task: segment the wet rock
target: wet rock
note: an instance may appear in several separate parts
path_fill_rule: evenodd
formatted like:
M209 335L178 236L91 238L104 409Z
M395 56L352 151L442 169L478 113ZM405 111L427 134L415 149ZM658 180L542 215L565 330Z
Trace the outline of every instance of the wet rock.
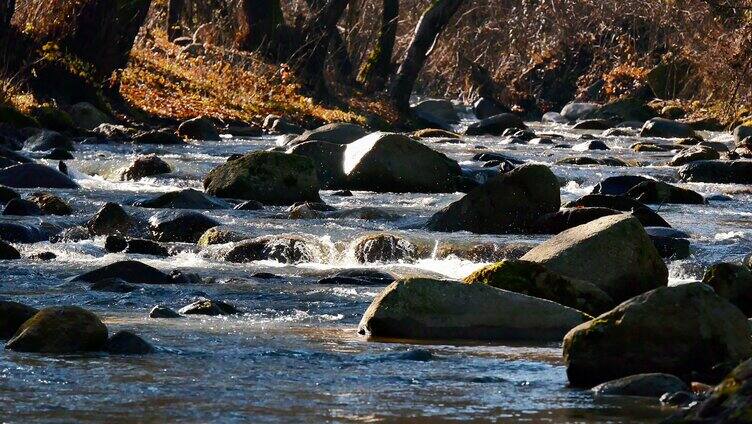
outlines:
M38 216L42 215L42 211L35 203L27 200L21 199L13 199L8 202L3 210L2 215L23 216Z
M16 333L19 327L38 312L37 309L17 302L0 300L0 340L8 340Z
M89 230L85 227L81 226L74 226L65 229L51 237L50 240L53 243L73 243L89 239L92 235Z
M479 119L484 119L504 113L509 113L512 111L507 107L501 104L490 98L482 97L474 102L473 107L473 112L475 116Z
M632 137L637 136L637 131L627 128L612 128L603 132L600 136L607 137Z
M697 135L689 125L668 119L662 118L652 118L646 122L642 128L640 135L642 137L675 138L697 138Z
M577 151L605 150L610 150L608 146L602 141L598 140L592 140L590 141L586 141L578 144L572 147L572 150Z
M197 243L198 246L206 247L211 245L231 243L242 241L244 236L226 228L220 227L214 227L207 230L200 238Z
M217 141L221 139L214 122L210 119L206 117L198 117L182 122L177 129L177 136L187 139L206 141Z
M151 309L150 314L149 312L149 317L155 319L173 319L182 318L182 316L173 310L169 308L159 305L157 305Z
M55 131L47 131L45 130L33 135L24 142L24 146L26 150L39 152L40 151L48 151L57 148L63 149L69 151L74 151L75 149L72 141L68 138Z
M460 120L458 115L452 103L448 100L436 99L429 99L420 102L411 108L412 114L420 120L430 125L445 129L450 129L451 125L458 124Z
M104 246L105 250L109 253L116 253L124 251L127 248L128 244L127 240L123 237L119 235L110 235L106 237Z
M516 128L523 129L527 128L521 118L515 114L507 113L493 116L472 124L466 130L465 135L475 136L480 135L501 135L506 130L510 128Z
M546 214L539 218L532 226L534 232L540 234L557 234L568 229L591 222L602 217L621 214L622 212L617 210L600 207L578 207L574 208L565 208L553 213Z
M134 224L133 220L118 203L108 202L87 222L86 226L91 234L96 236L98 235L127 234Z
M243 202L235 206L233 209L237 210L252 211L262 210L264 209L264 205L260 202L253 200L249 200L244 202Z
M28 197L29 200L36 204L44 215L51 215L64 216L71 215L73 211L69 204L59 197L51 193L41 192L35 192Z
M679 378L671 374L651 373L646 374L639 374L621 378L600 384L592 389L595 396L631 396L659 398L666 393L671 393L690 390L689 386Z
M461 170L457 162L438 152L403 135L377 132L350 143L345 150L343 166L347 181L347 189L381 192L454 192Z
M21 258L20 254L17 249L10 244L1 239L0 240L0 260L15 260Z
M43 232L39 228L24 224L19 224L8 222L0 222L0 238L9 243L34 243L48 240L48 235Z
M390 284L395 281L395 277L391 274L386 272L373 269L353 269L339 272L331 276L319 280L317 284L336 285L376 286L384 286Z
M288 145L291 146L310 141L322 141L337 144L348 144L365 136L367 133L365 129L359 125L348 123L332 123L312 130L306 131L302 134L291 141Z
M593 315L597 315L609 310L614 305L614 301L604 292L593 284L585 281L566 278L548 270L543 266L533 262L517 260L503 260L503 261L484 267L465 278L465 282L469 284L486 284L499 289L506 290L552 301Z
M437 213L428 221L427 228L434 231L470 231L475 233L496 234L512 233L529 231L533 223L543 215L559 210L560 204L559 184L558 180L548 167L541 165L524 165L508 173L502 174L470 192L466 196Z
M173 169L165 161L155 155L149 155L136 158L132 164L128 168L124 170L120 176L121 181L136 181L146 177L150 177L160 175L171 173Z
M0 145L0 158L4 158L12 162L19 163L19 164L24 163L32 163L33 161L27 157L21 154Z
M752 272L747 266L729 263L718 263L711 266L706 270L702 282L712 287L719 296L727 300L739 308L748 317L752 316Z
M599 118L613 120L617 122L638 122L637 128L641 127L644 122L654 117L656 113L640 97L623 97L609 102L604 105L599 107L594 111L586 115L586 117L593 118Z
M735 127L732 133L734 137L735 144L738 146L745 145L744 141L751 137L752 137L752 126L746 125L740 125Z
M186 315L206 315L211 316L230 315L234 315L242 313L238 309L231 305L222 301L207 299L201 299L180 309L179 313Z
M105 123L98 126L92 132L98 135L98 136L107 140L119 141L121 142L129 140L137 135L138 131L133 128L127 127L122 125L110 124Z
M650 208L640 202L625 196L620 196L596 194L591 194L563 205L563 208L590 207L607 208L632 213L632 215L639 219L643 226L648 227L671 227L663 218Z
M659 181L651 180L649 181L643 181L629 190L626 195L640 202L650 204L662 204L666 203L673 204L702 204L706 203L704 197L698 193L691 190L682 188L666 183Z
M96 315L79 307L67 306L42 309L30 319L24 322L15 334L6 345L6 349L23 352L56 353L72 353L102 350L107 340L107 328Z
M416 248L408 240L389 234L377 234L362 237L354 242L353 250L356 260L360 263L374 263L378 262L385 263L403 261L409 262L415 259L416 253Z
M610 121L603 119L587 119L577 122L571 129L580 130L606 130L612 127L613 125Z
M535 145L550 145L554 144L552 139L547 137L538 137L531 139L528 143L528 144Z
M752 346L746 317L732 304L715 294L709 286L698 282L670 287L661 287L631 299L593 320L580 325L571 330L564 339L564 358L570 383L575 386L590 386L622 377L644 373L669 373L686 380L696 377L704 380L715 365L729 362L734 363L752 356Z
M525 162L516 158L509 156L505 154L492 152L487 152L483 153L479 153L473 156L472 161L479 161L483 162L497 160L503 162L509 162L515 165L521 165L525 163Z
M22 163L22 164L11 166L0 170L0 185L15 188L49 188L72 189L78 188L78 185L66 175L54 169L41 164L31 163Z
M205 210L227 209L231 206L223 201L211 198L199 191L194 189L186 189L165 193L152 198L136 202L134 206L147 208L168 209L182 209Z
M90 285L90 289L93 291L103 292L118 293L129 293L134 291L138 289L136 285L128 284L125 280L118 278L104 278Z
M153 238L156 240L164 242L175 242L196 243L207 230L220 224L215 220L197 212L170 210L166 210L158 213L151 217L149 221L149 229Z
M371 207L360 207L351 209L334 211L325 214L326 218L339 219L356 219L369 220L373 221L378 220L391 221L400 219L402 215L379 208Z
M585 315L575 310L549 301L498 289L484 284L465 284L460 282L410 278L396 281L384 289L374 300L365 313L359 325L358 333L372 337L423 339L532 340L559 340L566 331L586 319Z
M696 161L682 167L679 171L680 176L684 181L693 182L718 183L739 184L752 184L752 161L743 161Z
M162 145L176 145L183 144L182 140L175 132L168 128L165 129L146 131L139 133L132 138L133 144Z
M613 195L616 196L624 195L631 189L641 183L647 181L654 181L650 178L634 175L625 175L621 176L608 177L595 186L591 194Z
M669 166L682 166L692 162L704 160L715 160L720 159L720 154L716 150L706 146L696 146L681 151L674 156L668 163Z
M210 172L204 181L206 193L220 197L259 201L265 204L276 205L288 205L301 201L321 201L318 193L319 184L314 163L308 158L302 156L275 152L254 152L234 161L221 165Z
M294 264L308 262L313 262L315 258L314 252L308 241L300 237L294 236L266 236L240 242L225 255L225 262L241 263L265 260L275 260L282 263L287 263Z
M127 241L127 247L124 253L148 255L162 257L168 257L169 253L167 249L160 244L150 240L140 239L132 239Z
M332 196L341 197L352 197L354 196L351 190L341 190L333 193L332 192Z
M95 283L108 278L117 278L131 284L168 284L172 283L171 278L166 274L152 267L141 262L129 260L119 261L74 277L71 281L79 281L91 283Z
M6 203L13 199L20 198L20 195L14 190L10 188L4 186L0 186L0 204L8 204Z
M640 143L634 143L629 147L636 152L667 152L673 149L671 148L673 147L660 145L653 143L638 142Z
M450 257L454 257L475 262L497 262L506 259L518 259L531 250L535 246L523 243L500 244L494 243L460 243L453 242L445 244L440 244L436 250L435 257L441 259L445 259Z
M662 405L674 406L684 408L688 407L691 403L695 402L699 399L695 394L688 391L680 391L676 392L670 392L665 393L661 396L659 400Z
M574 102L568 104L564 106L560 113L562 117L563 117L569 121L572 122L582 119L599 109L600 105L593 103L582 103Z
M666 265L638 220L627 215L615 215L601 218L586 224L564 231L541 244L526 254L521 259L542 264L548 269L569 278L589 281L604 291L616 301L620 302L654 288L666 285L668 281L668 271Z
M455 139L459 139L462 137L460 135L453 132L441 129L430 128L428 129L423 129L416 131L412 134L412 137L417 138L432 138Z
M678 259L683 259L689 257L690 253L690 248L689 235L685 233L668 228L662 227L646 227L645 230L659 253L663 258Z
M298 135L303 133L305 129L293 123L282 117L275 115L268 115L264 120L262 128L269 134L291 134Z
M327 189L332 189L345 186L347 183L347 177L342 165L343 163L346 146L342 144L337 144L324 141L310 141L297 144L286 152L288 153L303 156L310 158L315 165L317 176L322 188Z
M548 112L543 115L541 119L542 123L561 124L565 124L569 123L569 120L561 115L560 113L556 112Z
M600 165L602 164L600 160L595 158L587 157L568 157L559 160L554 164L559 165L576 165L580 166L595 165Z
M57 255L52 252L47 251L31 255L29 258L33 260L48 261L49 261L53 260L57 258Z
M109 337L105 345L104 350L111 354L126 355L140 355L154 353L155 350L153 346L137 335L130 331L122 330Z
M111 122L111 120L109 116L91 104L86 102L80 102L82 103L77 103L71 106L69 110L69 114L75 125L83 129L92 130L103 124L107 124Z

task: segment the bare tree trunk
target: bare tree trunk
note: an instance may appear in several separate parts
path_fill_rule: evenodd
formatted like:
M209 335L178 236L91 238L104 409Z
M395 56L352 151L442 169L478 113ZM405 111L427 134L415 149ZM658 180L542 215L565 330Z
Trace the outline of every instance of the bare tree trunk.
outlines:
M427 10L422 15L416 27L414 35L396 75L390 90L390 94L393 103L397 109L404 112L409 110L409 100L416 81L428 55L441 32L465 0L434 0Z
M337 30L336 25L348 4L350 0L328 0L318 8L312 8L311 13L303 27L302 34L302 42L290 61L293 68L310 94L320 98L327 98L329 94L324 78L324 72L327 54L332 35Z
M330 48L330 52L335 71L339 79L345 81L349 81L352 77L354 67L349 55L346 44L339 30L335 28L331 35ZM326 5L326 0L306 0L307 5L311 11L319 10Z
M15 10L15 0L0 0L0 33L5 32L10 26L11 21Z
M389 76L393 69L392 58L395 42L398 23L399 7L399 0L383 0L382 21L377 42L373 49L368 55L358 75L358 82L368 91L379 91L384 89Z
M185 0L169 0L168 5L167 30L168 40L172 42L177 38L182 37L181 18Z
M237 47L246 51L258 51L270 58L275 60L283 56L284 47L282 41L285 28L284 18L279 0L241 0L239 6L239 22L241 29L237 41Z

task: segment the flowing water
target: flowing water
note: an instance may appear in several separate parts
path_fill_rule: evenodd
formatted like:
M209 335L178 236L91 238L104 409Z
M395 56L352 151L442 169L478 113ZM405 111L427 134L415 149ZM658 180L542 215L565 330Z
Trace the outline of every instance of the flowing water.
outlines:
M325 286L316 281L338 270L362 267L353 257L352 242L361 235L387 231L429 248L430 258L411 263L390 263L377 266L399 275L422 274L460 279L484 264L437 253L440 247L484 243L502 246L515 243L536 244L547 236L447 234L428 232L419 228L433 213L462 196L458 194L380 194L356 192L354 197L337 197L324 190L323 201L341 210L371 205L393 213L393 220L343 219L284 220L284 208L249 211L221 210L204 213L247 235L296 234L310 241L313 261L294 265L268 261L232 265L221 260L226 244L200 250L191 245L173 245L180 253L167 259L128 255L167 272L176 269L200 274L206 283L193 285L146 286L127 294L93 292L86 285L67 281L70 276L125 258L126 254L107 254L103 238L73 242L18 245L24 257L43 251L55 252L57 259L46 263L29 259L0 263L0 297L37 306L80 305L101 315L112 332L130 328L154 344L159 353L140 357L94 355L56 356L0 352L0 422L214 422L391 421L434 422L452 420L528 422L653 422L672 412L647 399L595 399L590 392L568 388L559 345L378 343L366 341L355 333L361 316L381 287ZM53 191L71 203L76 214L66 217L2 218L36 224L45 221L67 227L84 222L107 201L119 202L135 217L146 219L157 211L127 206L140 199L179 188L198 188L207 172L233 154L274 147L273 137L196 143L183 147L143 147L117 144L80 146L68 167L82 189ZM731 185L681 184L705 195L725 193L729 198L704 205L663 205L659 212L670 224L691 234L692 257L669 263L671 284L700 279L705 265L722 260L738 260L752 248L751 200L748 187ZM676 182L678 170L663 166L672 153L636 153L628 148L636 138L604 138L611 151L585 152L587 156L613 156L641 162L642 167L551 166L562 181L562 201L569 201L589 192L596 183L610 175L641 174ZM457 160L467 169L481 167L470 159L477 152L502 152L519 159L550 164L561 158L584 153L547 146L503 144L500 137L466 138L464 144L425 143ZM148 310L157 303L179 309L202 295L229 302L245 312L242 316L149 320ZM129 183L107 178L142 153L156 153L174 167L173 174ZM534 130L565 135L559 142L575 145L581 134L561 127L533 125ZM730 135L705 133L705 138L732 144ZM282 277L262 280L251 275L265 271Z

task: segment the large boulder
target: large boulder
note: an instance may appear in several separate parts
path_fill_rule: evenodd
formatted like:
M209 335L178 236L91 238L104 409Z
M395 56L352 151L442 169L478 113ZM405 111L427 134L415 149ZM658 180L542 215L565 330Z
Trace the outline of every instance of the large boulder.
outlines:
M473 107L473 112L475 116L479 119L484 119L504 113L509 113L512 111L505 106L490 98L482 97L474 102Z
M96 351L102 350L107 340L107 328L95 314L78 307L67 306L47 308L41 310L21 326L6 345L6 349L23 352L54 353L70 353Z
M739 146L744 145L747 140L752 136L752 126L748 125L740 125L735 127L733 131L734 140L736 145Z
M41 164L31 163L22 163L22 164L11 166L0 170L0 185L15 188L49 188L72 189L78 188L78 185L66 175L54 169Z
M38 311L37 309L17 302L9 301L0 301L0 340L7 340L13 336L21 325L36 314Z
M210 119L205 117L198 117L182 122L177 129L177 135L185 139L208 141L217 141L221 139L214 122Z
M673 204L702 204L706 203L704 197L695 191L675 186L664 182L653 180L648 180L640 183L629 190L625 195L646 204L662 204L666 203Z
M172 172L172 169L169 164L157 156L155 155L139 156L121 173L120 178L123 181L135 181L146 177L150 177L165 174Z
M697 135L693 129L687 124L664 118L652 118L646 122L642 128L640 135L644 137L673 138L696 138Z
M20 259L21 256L17 249L10 244L1 239L0 240L0 260L13 260Z
M438 128L449 129L451 125L458 124L460 120L458 115L451 101L438 99L431 99L422 101L411 107L412 113L422 122Z
M391 283L375 298L365 313L359 325L358 333L374 337L418 339L431 339L522 340L540 340L551 341L558 340L573 326L588 318L580 312L553 302L499 289L483 284L465 284L460 282L413 278L408 278Z
M315 129L306 131L302 134L291 141L288 145L294 145L310 141L323 141L336 144L348 144L365 136L367 133L365 129L359 125L350 123L331 123Z
M679 152L669 161L668 166L682 166L693 162L705 160L715 160L720 159L720 155L718 151L708 146L702 145L697 145Z
M560 196L558 180L548 167L541 165L524 165L505 174L498 175L483 185L474 189L465 196L434 215L427 224L427 228L436 231L470 231L475 233L498 234L521 232L528 231L533 223L543 215L558 211L560 206Z
M296 145L287 151L287 153L303 156L310 158L315 165L317 176L322 188L327 189L335 189L346 186L347 177L344 170L343 165L344 157L346 146L342 144L338 144L325 141L308 141Z
M525 129L527 128L522 119L517 115L510 113L503 113L482 120L472 124L467 128L465 134L470 136L485 135L500 135L509 128Z
M563 205L563 208L572 208L589 207L606 208L630 213L634 216L639 219L643 226L648 227L670 227L670 225L659 215L647 206L637 201L626 196L597 194L589 194Z
M69 109L69 114L76 126L86 130L93 130L103 124L107 124L111 123L111 118L105 113L98 109L92 104L85 102L73 104Z
M638 220L628 215L615 215L601 218L586 224L572 228L551 238L524 255L521 259L542 264L549 270L570 278L588 281L597 286L618 302L655 288L666 285L668 281L668 271L666 265Z
M690 387L683 381L679 378L670 374L652 373L634 375L613 380L602 383L592 389L593 393L597 396L633 396L659 398L666 393L673 393L683 391L689 391Z
M462 171L457 162L404 135L377 132L350 143L347 147L344 154L343 169L347 179L348 189L381 192L455 192L457 185L457 180Z
M747 266L738 264L726 263L718 263L709 267L704 274L702 282L712 287L718 295L726 299L735 305L748 317L752 317L752 272Z
M684 181L693 182L716 183L743 184L752 184L752 161L746 161L741 160L737 161L695 161L684 166L678 171Z
M355 241L353 250L356 260L360 263L364 263L410 261L414 260L416 255L416 247L407 240L390 234L376 234L362 237Z
M210 198L200 191L193 189L186 189L165 193L154 197L136 202L134 206L159 209L187 209L206 210L227 209L231 206L226 202Z
M52 215L65 216L70 215L74 212L70 205L61 198L51 193L45 192L34 192L27 198L36 204L40 209L44 215Z
M152 216L149 221L149 227L152 237L157 240L163 242L175 242L196 243L207 230L213 227L220 225L219 222L200 213L190 211L164 210Z
M155 268L138 261L124 260L126 261L119 261L74 277L71 281L79 281L89 283L95 283L107 279L119 279L132 284L169 284L173 282L169 275L162 272Z
M265 204L276 205L290 205L294 203L307 201L320 202L319 191L319 184L314 163L307 157L276 152L254 152L232 161L227 162L212 170L204 180L204 187L207 193L218 197L260 201Z
M752 346L747 318L732 304L715 294L709 286L699 283L691 283L678 286L658 288L626 301L612 310L571 330L564 339L563 352L570 383L575 386L591 386L614 379L641 373L669 373L688 381L696 379L706 380L716 365L730 363L734 364L752 356Z
M75 149L73 142L67 137L57 132L53 131L43 130L28 138L24 143L24 148L30 151L47 151L55 149L60 149L70 151L74 151Z
M482 268L469 275L464 281L470 284L486 284L499 289L506 290L552 301L587 313L591 315L599 315L615 305L610 296L593 284L585 281L567 278L550 271L543 266L533 262L518 260L505 260Z
M236 244L225 256L225 261L236 263L242 263L265 260L273 260L283 263L288 263L293 264L314 262L316 258L316 249L304 238L297 236L265 236L243 241Z
M563 117L572 122L582 119L586 117L590 114L596 111L600 108L600 105L593 103L582 103L574 102L568 104L563 107L560 113Z
M656 113L646 104L644 100L634 97L626 97L614 100L599 107L593 111L585 115L585 117L594 118L608 119L620 122L634 121L643 122L655 117Z

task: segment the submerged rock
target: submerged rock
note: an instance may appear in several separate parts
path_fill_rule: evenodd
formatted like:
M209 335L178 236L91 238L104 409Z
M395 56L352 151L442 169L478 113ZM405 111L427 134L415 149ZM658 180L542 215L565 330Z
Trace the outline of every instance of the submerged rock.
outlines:
M0 300L0 340L7 340L13 336L21 325L36 314L38 311L37 309L17 302Z
M225 202L211 198L199 191L194 189L186 189L165 193L152 198L136 202L134 206L147 208L168 209L187 209L204 210L227 209L231 206Z
M521 259L542 264L549 270L570 278L591 282L612 297L617 303L644 292L668 284L668 271L666 265L638 220L627 215L615 215L601 218L586 224L572 228L551 238L524 255Z
M23 352L56 353L70 353L94 351L99 351L103 349L107 340L107 328L96 315L79 307L66 306L42 309L30 319L23 323L6 345L6 349Z
M339 272L331 276L319 280L317 284L336 285L376 286L381 286L390 284L395 281L395 277L391 274L386 272L374 269L353 269Z
M146 177L150 177L170 173L172 172L170 165L156 155L149 155L136 158L130 166L122 172L120 179L124 181L136 181Z
M129 284L124 280L120 278L105 278L92 284L89 288L93 291L115 293L129 293L134 291L138 289L136 285Z
M508 173L499 175L483 185L474 189L464 197L435 214L428 222L427 228L434 231L468 231L484 234L501 234L530 231L533 223L543 215L559 210L560 204L559 183L555 175L545 165L524 165Z
M679 378L671 374L651 373L646 374L638 374L602 383L592 389L593 393L597 396L631 396L659 398L666 393L672 393L690 390L689 386Z
M752 317L752 272L747 266L729 263L719 263L711 266L705 272L702 282L712 287L719 296L726 299L736 306L748 317Z
M112 264L78 275L71 280L92 283L96 283L102 280L110 278L117 278L132 284L171 284L172 280L170 276L152 267L141 262L129 260L113 262Z
M587 317L578 311L549 301L498 289L484 284L465 284L460 282L412 278L397 281L389 285L376 297L365 313L359 325L358 333L372 337L419 339L439 339L443 340L458 339L494 340L559 340L571 327L584 321Z
M206 315L211 316L230 315L234 315L242 313L238 309L231 305L222 301L207 299L201 299L180 309L179 313L186 315Z
M54 169L41 164L31 163L25 163L0 169L0 185L15 188L49 188L72 189L78 188L78 185L66 175Z
M564 339L564 358L570 383L576 386L590 386L614 379L641 373L666 373L676 375L683 379L701 378L704 382L717 364L736 363L752 355L752 343L749 336L749 326L746 318L735 306L715 294L709 286L698 282L670 287L662 287L628 300L612 310L571 330Z
M166 210L158 213L152 216L149 221L149 227L152 237L157 240L163 242L173 242L196 243L207 230L213 227L220 225L219 222L200 213L188 211Z
M131 331L121 330L110 337L105 344L104 350L111 354L130 355L140 355L154 353L155 350L153 346Z

